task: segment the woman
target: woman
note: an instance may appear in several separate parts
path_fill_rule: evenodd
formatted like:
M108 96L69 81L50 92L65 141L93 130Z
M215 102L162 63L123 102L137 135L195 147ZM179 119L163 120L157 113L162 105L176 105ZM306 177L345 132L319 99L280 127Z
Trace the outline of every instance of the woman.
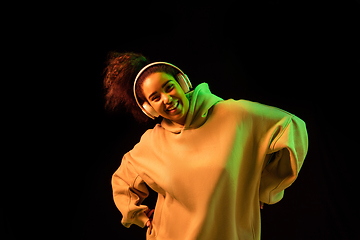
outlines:
M273 204L281 200L285 189L295 181L307 152L308 143L305 123L297 117L280 109L244 100L224 100L212 94L206 83L200 84L191 92L191 84L186 75L176 66L166 63L151 63L142 55L131 53L113 53L108 63L104 83L107 90L106 104L109 109L114 109L120 104L124 104L138 121L145 121L149 118L162 117L161 123L146 131L137 145L123 157L121 165L112 177L114 202L122 214L122 224L127 228L133 224L143 227L148 226L147 239L207 239L222 239L226 240L241 239L260 239L260 207L263 203ZM147 185L159 194L154 212L141 203L149 195Z

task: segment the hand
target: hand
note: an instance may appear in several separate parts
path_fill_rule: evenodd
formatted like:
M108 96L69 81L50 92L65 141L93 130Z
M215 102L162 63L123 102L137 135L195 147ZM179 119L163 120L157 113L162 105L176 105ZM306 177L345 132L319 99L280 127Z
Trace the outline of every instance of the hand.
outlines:
M148 210L144 211L147 216L149 219L146 223L146 226L149 227L151 226L152 220L151 216L154 212L154 209L146 209Z
M264 203L260 201L260 209L263 209Z

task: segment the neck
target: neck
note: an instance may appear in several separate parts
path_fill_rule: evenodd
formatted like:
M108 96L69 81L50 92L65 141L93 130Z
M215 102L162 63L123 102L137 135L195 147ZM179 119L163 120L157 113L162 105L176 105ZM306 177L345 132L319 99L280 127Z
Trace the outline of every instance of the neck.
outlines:
M165 119L169 125L172 125L176 127L183 127L185 124L185 120L181 121L180 120L178 121L174 121L169 119Z

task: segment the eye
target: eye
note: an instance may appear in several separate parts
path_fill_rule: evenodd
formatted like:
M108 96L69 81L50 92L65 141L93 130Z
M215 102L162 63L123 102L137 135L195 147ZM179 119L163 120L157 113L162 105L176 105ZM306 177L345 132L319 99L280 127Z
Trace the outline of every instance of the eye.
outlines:
M155 101L155 102L159 100L161 98L157 95L153 96L151 99L151 101Z
M168 92L169 92L174 88L174 84L168 84L165 89L167 93Z

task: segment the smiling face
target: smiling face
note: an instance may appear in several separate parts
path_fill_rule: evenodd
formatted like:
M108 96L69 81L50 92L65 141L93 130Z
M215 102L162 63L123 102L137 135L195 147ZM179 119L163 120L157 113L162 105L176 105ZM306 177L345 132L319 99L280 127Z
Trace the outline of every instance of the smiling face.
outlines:
M142 89L145 97L150 104L154 109L157 112L163 117L179 124L184 125L187 114L189 107L189 101L185 95L185 94L178 82L177 82L172 75L162 72L155 72L148 76L144 81L142 85Z

